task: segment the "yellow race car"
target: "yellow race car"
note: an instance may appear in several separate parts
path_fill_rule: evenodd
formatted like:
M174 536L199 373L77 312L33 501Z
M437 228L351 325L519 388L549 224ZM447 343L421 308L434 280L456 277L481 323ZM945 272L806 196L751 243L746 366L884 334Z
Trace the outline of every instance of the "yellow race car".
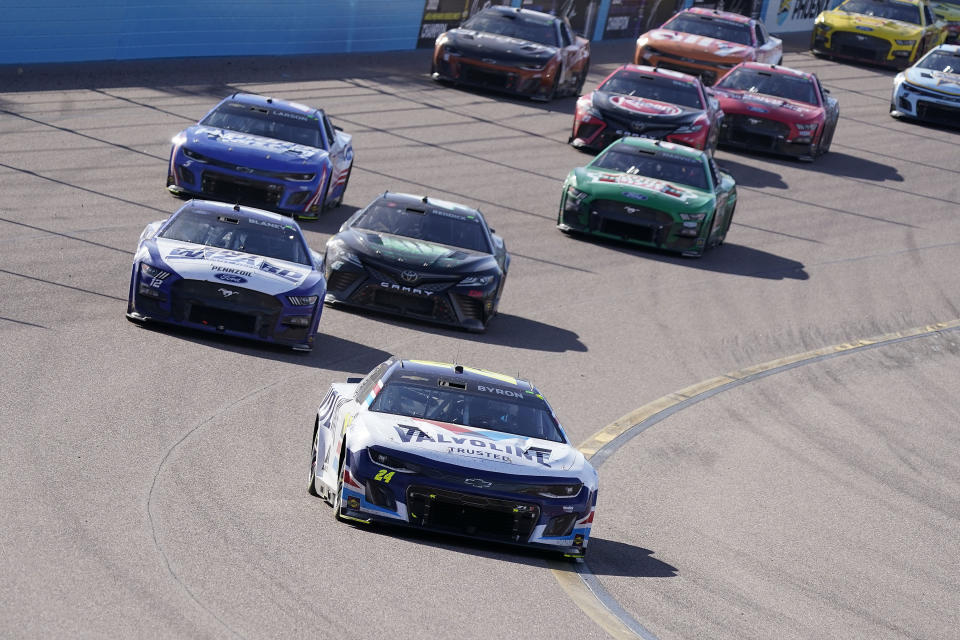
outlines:
M932 11L937 18L946 22L947 33L945 42L949 44L952 43L960 43L960 0L932 0L930 4Z
M937 18L925 0L847 0L834 9L822 12L816 18L811 38L811 49L814 54L849 59L876 64L904 68L911 65L927 51L943 42L946 36L946 24Z

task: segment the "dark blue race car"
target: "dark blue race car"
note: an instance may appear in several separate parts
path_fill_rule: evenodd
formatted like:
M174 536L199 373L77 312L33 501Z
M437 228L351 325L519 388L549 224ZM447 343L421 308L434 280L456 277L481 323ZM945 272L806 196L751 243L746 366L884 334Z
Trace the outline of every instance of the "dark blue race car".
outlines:
M316 219L324 210L342 204L353 162L352 136L333 126L324 111L295 103L252 94L236 93L222 101L197 124L186 129L173 138L166 187L177 196L196 196L268 209L299 218Z
M141 235L133 263L127 311L128 319L140 322L155 321L291 346L294 350L309 351L313 347L326 289L321 256L310 250L297 224L291 219L275 213L216 202L192 200L167 219L149 224Z

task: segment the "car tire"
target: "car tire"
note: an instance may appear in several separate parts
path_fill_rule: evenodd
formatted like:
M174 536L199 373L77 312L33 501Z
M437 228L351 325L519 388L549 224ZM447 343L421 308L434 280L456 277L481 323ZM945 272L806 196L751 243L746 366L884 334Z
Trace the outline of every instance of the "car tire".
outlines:
M556 97L558 97L559 84L560 78L562 75L562 67L560 67L555 75L553 83L548 93L541 97L535 99L547 103L551 101Z
M836 126L835 126L826 134L827 138L825 143L822 139L820 142L818 150L818 155L822 156L828 153L832 144L832 139L834 135Z
M332 169L331 171L331 175L327 182L325 186L324 191L317 214L318 217L324 213L328 208L333 208L328 205L328 199L330 188L330 184L332 181Z
M317 437L319 423L315 424L315 425L311 447L311 462L308 486L308 493L313 496L320 497L320 495L317 491L316 486L316 476L315 471L318 464Z
M343 482L343 477L345 470L345 459L341 463L338 478L336 491L333 497L333 516L337 521L344 522L345 520L342 516L342 495L344 480Z
M736 204L735 202L733 208L729 215L724 229L716 244L717 248L723 245L725 241L726 236L732 223L733 218L736 210Z
M589 70L589 60L588 60L579 74L573 90L572 96L577 97L582 94L582 90L586 80Z

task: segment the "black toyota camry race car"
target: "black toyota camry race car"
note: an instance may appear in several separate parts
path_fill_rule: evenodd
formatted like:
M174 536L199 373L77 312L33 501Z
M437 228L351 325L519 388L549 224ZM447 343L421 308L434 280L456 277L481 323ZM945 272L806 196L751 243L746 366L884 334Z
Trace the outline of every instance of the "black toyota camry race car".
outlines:
M329 304L339 303L456 326L481 333L496 313L510 262L504 241L490 229L480 211L466 206L423 196L386 192L349 218L326 245L325 268L328 284L325 301Z

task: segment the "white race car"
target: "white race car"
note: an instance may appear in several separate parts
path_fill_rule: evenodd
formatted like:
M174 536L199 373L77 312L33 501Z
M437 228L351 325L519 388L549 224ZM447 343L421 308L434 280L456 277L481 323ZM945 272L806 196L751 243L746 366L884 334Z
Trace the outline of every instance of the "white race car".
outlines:
M890 107L890 114L895 117L904 116L932 123L953 126L960 126L960 45L940 45L930 51L913 66L898 74L895 78Z
M309 491L333 504L336 519L365 523L382 521L509 544L552 549L572 558L585 555L594 516L598 486L598 474L582 454L570 444L547 401L528 381L460 365L390 358L362 379L332 384L318 410L313 430Z

